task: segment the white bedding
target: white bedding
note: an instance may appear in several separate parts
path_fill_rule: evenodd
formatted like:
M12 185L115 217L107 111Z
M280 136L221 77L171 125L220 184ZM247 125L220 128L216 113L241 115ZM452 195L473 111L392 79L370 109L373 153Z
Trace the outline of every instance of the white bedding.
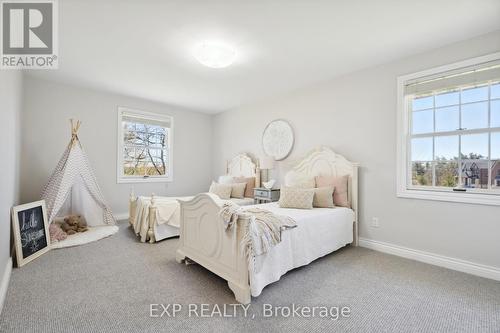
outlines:
M180 217L178 199L185 200L191 199L193 197L155 197L156 206L158 207L157 212L155 229L159 226L165 224L179 229ZM132 227L133 227L135 233L140 236L141 242L146 242L147 234L149 227L149 208L151 204L151 197L146 197L142 196L137 198L135 212L135 217L130 221L133 221Z
M265 286L278 280L288 271L307 264L353 242L353 223L355 219L354 211L348 208L339 207L333 208L315 208L311 210L280 208L278 203L270 203L256 206L271 211L276 214L289 216L297 222L298 227L283 232L282 241L267 253L256 258L259 271L250 273L250 281L251 293L253 297L259 296Z

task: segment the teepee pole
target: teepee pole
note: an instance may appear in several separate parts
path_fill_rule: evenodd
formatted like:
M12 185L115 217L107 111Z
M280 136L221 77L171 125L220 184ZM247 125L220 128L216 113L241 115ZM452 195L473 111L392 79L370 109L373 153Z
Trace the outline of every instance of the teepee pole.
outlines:
M78 132L81 125L81 121L79 120L76 121L76 126L73 119L70 119L71 126L71 130L72 136L70 144L72 146L74 146L75 143L79 142L78 136Z

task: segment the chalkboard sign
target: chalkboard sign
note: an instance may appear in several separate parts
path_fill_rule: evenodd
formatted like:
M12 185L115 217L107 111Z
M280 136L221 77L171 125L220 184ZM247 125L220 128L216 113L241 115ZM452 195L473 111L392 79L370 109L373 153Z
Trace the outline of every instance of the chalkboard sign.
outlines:
M12 213L13 229L16 251L17 263L19 267L38 257L49 250L50 246L49 230L45 205L45 201L39 201L14 207Z

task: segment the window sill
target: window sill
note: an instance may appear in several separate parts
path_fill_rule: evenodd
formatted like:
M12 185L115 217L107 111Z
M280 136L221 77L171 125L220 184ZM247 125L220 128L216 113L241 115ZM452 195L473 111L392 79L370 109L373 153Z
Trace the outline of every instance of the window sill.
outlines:
M171 177L151 177L147 178L118 178L117 181L118 184L122 184L141 183L168 183L173 182L173 178Z
M491 194L464 192L443 191L408 189L406 188L398 190L397 197L404 198L411 198L415 199L439 201L473 204L489 205L500 206L500 194Z

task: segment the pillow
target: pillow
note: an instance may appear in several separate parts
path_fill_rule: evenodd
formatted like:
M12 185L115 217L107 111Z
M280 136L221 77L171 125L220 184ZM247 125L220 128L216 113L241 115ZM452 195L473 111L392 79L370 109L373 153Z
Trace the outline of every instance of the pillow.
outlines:
M316 183L316 187L320 188L321 187L334 187L333 200L335 206L347 207L350 208L350 204L348 200L348 181L349 175L339 177L333 176L319 176L315 177Z
M315 186L315 180L313 177L309 177L294 171L289 171L285 176L285 184L287 187L300 188L307 189L314 188Z
M215 194L221 198L226 200L230 198L232 190L232 185L230 184L219 184L213 181L209 189L209 192Z
M334 187L327 186L329 187L323 187L315 188L314 190L313 207L324 208L334 208L333 195L334 191Z
M230 184L234 183L233 178L232 176L228 175L221 175L223 176L219 176L218 181L219 184Z
M279 202L279 206L282 208L313 209L313 205L314 189L302 189L286 187L281 189L280 197Z
M233 198L244 198L245 190L247 183L245 182L243 183L235 183L231 184L232 189L231 196Z
M237 177L233 178L234 182L239 183L241 183L246 182L246 186L245 190L244 197L251 198L255 197L254 196L255 181L255 177Z

